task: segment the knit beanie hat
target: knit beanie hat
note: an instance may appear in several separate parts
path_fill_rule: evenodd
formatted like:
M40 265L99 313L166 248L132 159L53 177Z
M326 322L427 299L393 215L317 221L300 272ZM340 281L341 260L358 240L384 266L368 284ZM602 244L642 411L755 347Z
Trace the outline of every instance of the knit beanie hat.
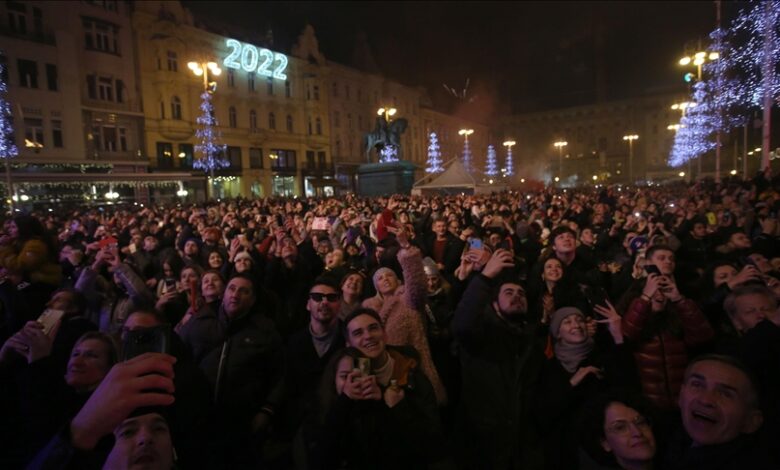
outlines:
M550 334L557 340L559 336L559 332L562 321L567 317L574 314L583 314L578 308L574 307L562 307L554 312L551 318L550 323Z

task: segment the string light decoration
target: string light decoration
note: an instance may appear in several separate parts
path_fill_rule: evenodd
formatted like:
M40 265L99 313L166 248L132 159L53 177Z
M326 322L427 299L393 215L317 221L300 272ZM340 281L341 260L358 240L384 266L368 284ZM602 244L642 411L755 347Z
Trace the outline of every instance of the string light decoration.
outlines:
M385 163L396 162L399 160L398 155L398 149L395 145L387 144L380 149L379 154L379 163Z
M727 31L719 33L724 39L728 38L734 45L725 59L724 66L741 79L732 82L730 93L733 99L747 106L761 106L767 93L774 99L780 96L780 78L775 71L780 60L780 0L752 1L750 8L743 10L733 23L731 28Z
M4 65L0 64L0 158L5 159L15 158L18 154L18 149L14 143L12 138L13 132L13 127L11 121L11 107L5 96L7 92L7 85L1 77L5 76L4 71Z
M739 96L739 83L731 69L733 65L733 49L727 36L727 31L721 28L717 28L710 35L712 43L709 53L718 55L717 59L706 62L702 68L709 78L710 100L716 117L715 124L716 131L727 132L736 127L744 125L746 120L742 109L744 105Z
M193 162L193 167L209 173L213 176L214 170L230 167L230 162L221 157L225 154L225 146L218 143L220 139L220 134L218 130L218 122L214 114L214 110L212 102L212 94L205 92L201 94L202 101L200 106L201 114L195 121L200 125L196 131L196 138L201 142L195 146L195 151L201 154L201 158Z
M464 141L464 145L462 157L463 166L467 172L472 173L474 170L472 160L472 154L468 138L469 133L463 134L463 130L460 131L465 138ZM470 132L473 133L473 131Z
M502 144L507 148L507 154L505 164L503 171L505 176L510 177L515 175L513 161L512 147L515 145L515 141L507 141Z
M496 151L493 145L488 145L485 174L485 175L493 177L499 174L497 163Z
M429 140L427 164L425 171L427 173L439 173L444 171L442 163L440 148L437 136L435 132L431 132L429 136Z
M669 165L676 168L716 147L712 137L717 125L717 117L713 108L713 104L708 92L708 83L704 80L696 82L693 86L693 100L697 103L695 107L690 107L681 121L680 127L675 135L674 143L669 158Z

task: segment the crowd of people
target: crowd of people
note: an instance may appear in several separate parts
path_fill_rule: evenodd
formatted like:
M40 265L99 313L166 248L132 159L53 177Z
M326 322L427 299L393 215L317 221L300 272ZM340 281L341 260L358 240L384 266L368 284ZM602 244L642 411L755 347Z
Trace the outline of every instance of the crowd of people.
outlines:
M780 223L780 181L766 172L751 180L701 181L693 185L548 189L481 195L237 199L188 205L119 205L7 216L0 239L0 337L1 469L109 469L396 469L780 469L780 453L772 438L780 428Z

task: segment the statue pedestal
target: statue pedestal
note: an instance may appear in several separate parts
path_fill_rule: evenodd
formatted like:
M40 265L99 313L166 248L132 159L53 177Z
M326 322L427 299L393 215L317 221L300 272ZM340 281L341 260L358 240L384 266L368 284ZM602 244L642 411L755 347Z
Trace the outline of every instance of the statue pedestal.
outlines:
M416 167L413 163L406 161L399 161L388 163L378 163L364 164L359 167L357 171L358 179L357 189L358 195L371 197L376 196L396 194L409 194L414 184L414 174Z

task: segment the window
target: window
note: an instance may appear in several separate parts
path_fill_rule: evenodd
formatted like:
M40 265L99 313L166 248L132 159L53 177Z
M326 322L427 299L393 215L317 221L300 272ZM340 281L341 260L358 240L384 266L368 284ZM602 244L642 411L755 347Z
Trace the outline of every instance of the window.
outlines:
M313 88L313 92L314 100L319 100L319 87L318 85L314 85Z
M337 157L338 156L341 156L341 140L336 140L335 148Z
M306 169L309 170L314 170L315 168L315 152L313 151L308 151L307 149L306 154Z
M278 149L272 149L270 155L268 156L272 155L276 158L271 158L271 168L274 169L284 168L285 169L296 169L296 152L292 150Z
M352 121L352 117L351 113L348 113L347 116L347 126L351 131L353 122Z
M17 63L19 74L19 85L28 88L38 88L38 77L37 64L36 62L22 59L18 59Z
M247 79L248 91L253 92L255 91L255 78L256 74L253 72L248 72L247 75Z
M178 145L179 152L177 155L179 162L179 166L182 168L192 168L194 152L194 146L191 144L187 144L183 143Z
M311 89L308 85L306 88L306 98L307 100L311 100Z
M292 95L291 87L291 83L290 81L286 81L285 84L285 97L290 98Z
M174 51L167 51L167 63L168 71L177 72L178 70L178 64L177 53Z
M180 120L182 119L181 102L180 98L177 96L173 96L171 103L171 119Z
M157 167L160 169L169 169L173 168L173 147L171 143L165 142L157 142L156 146L157 154Z
M269 126L268 124L269 129L274 130L276 129L276 122L275 115L272 111L268 116Z
M117 128L113 127L109 127L101 127L101 141L103 145L102 148L104 151L113 152L117 150L118 136Z
M273 96L274 92L273 87L273 80L270 78L268 78L267 81L267 95L269 96Z
M227 83L229 87L235 87L235 75L233 70L229 69L227 72Z
M38 118L24 118L25 138L25 147L29 148L38 149L42 148L44 145L43 120Z
M312 135L313 133L313 129L311 117L310 118L309 116L307 125L308 135Z
M249 148L249 162L250 168L255 169L263 169L262 148Z
M249 117L249 126L251 131L253 132L257 132L258 128L257 121L257 114L255 110L250 110Z
M124 92L125 88L124 84L122 80L116 80L116 100L119 104L124 102Z
M333 82L332 87L332 93L333 97L338 97L339 93L338 92L338 84L337 82Z
M322 169L326 169L327 165L326 158L326 152L320 151L317 153L318 167Z
M57 120L51 119L52 139L52 143L55 148L64 148L63 140L62 125L62 120Z
M122 127L118 127L120 128L117 128L119 137L119 147L118 147L120 151L125 152L128 150L127 141L127 129Z
M237 126L237 116L235 107L231 106L230 108L229 106L229 114L228 119L229 123L229 127L234 128L238 127Z
M230 163L230 168L239 169L242 167L241 160L241 147L227 146L227 158Z
M103 77L99 77L97 82L98 84L98 99L105 101L114 101L114 92L113 83L110 78Z
M358 130L363 130L363 117L362 115L358 115Z
M288 132L292 133L294 132L293 119L291 115L287 115L286 122L286 128Z
M160 117L161 119L165 119L165 103L161 101L160 104Z
M52 64L46 64L45 67L46 71L47 83L47 87L49 91L58 91L58 81L57 66Z
M357 100L358 102L362 102L362 88L359 88L357 92Z
M109 11L117 11L117 4L116 0L87 0L86 3L96 6L101 7Z
M321 118L317 117L315 122L316 132L317 135L322 135L322 123Z
M118 37L118 27L110 23L95 19L89 18L83 18L82 21L85 33L85 45L86 49L117 54L119 53L117 35Z
M335 128L339 128L340 126L340 112L336 111L334 111L333 118L333 125Z
M19 34L27 34L27 17L26 6L20 2L8 1L7 4L9 26L12 31Z

